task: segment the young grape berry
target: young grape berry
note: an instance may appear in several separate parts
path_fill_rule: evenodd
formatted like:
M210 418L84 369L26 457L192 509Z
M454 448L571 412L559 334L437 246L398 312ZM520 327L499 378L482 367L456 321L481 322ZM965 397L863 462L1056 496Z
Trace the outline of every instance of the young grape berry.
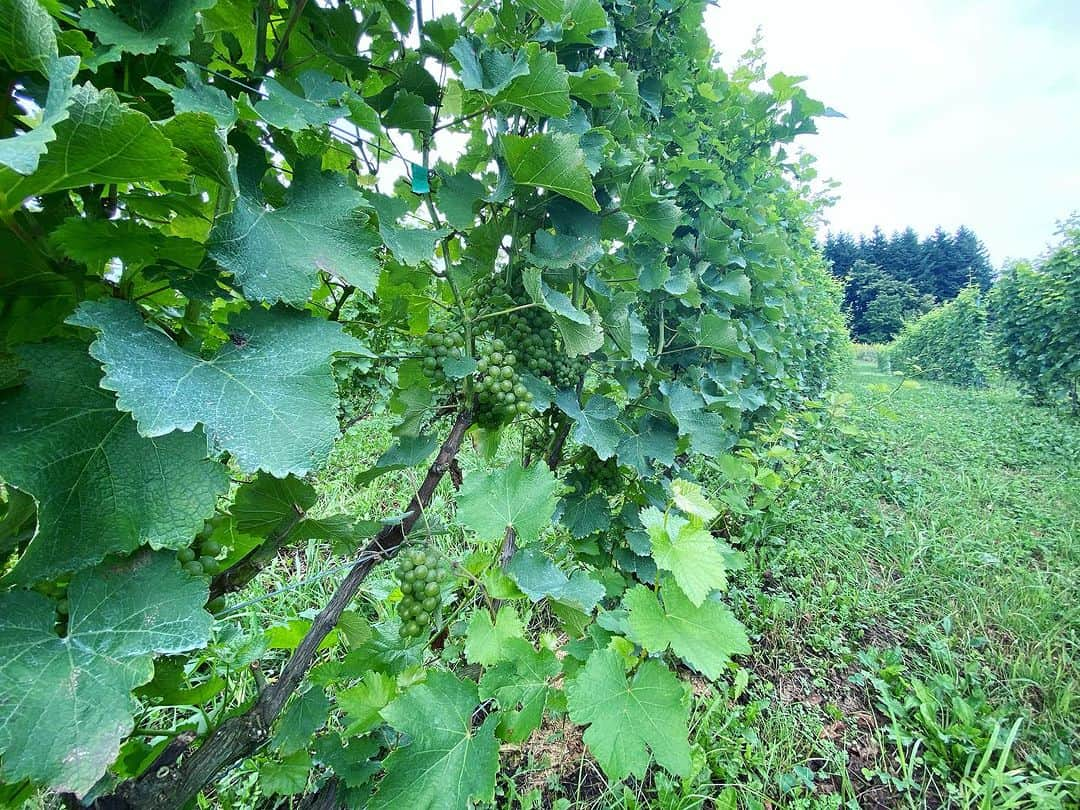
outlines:
M424 375L437 382L443 382L446 378L442 365L442 361L447 358L459 358L463 357L464 339L461 334L449 334L436 330L424 335L424 346L421 352L421 361Z
M441 603L441 583L449 577L450 571L449 564L437 550L428 545L411 545L402 551L396 571L396 576L403 596L396 609L401 620L400 634L406 638L419 637L433 621Z
M187 547L179 549L176 554L177 559L185 571L195 576L213 576L220 572L221 566L217 558L223 550L221 545L217 541L207 538L198 542L198 549Z

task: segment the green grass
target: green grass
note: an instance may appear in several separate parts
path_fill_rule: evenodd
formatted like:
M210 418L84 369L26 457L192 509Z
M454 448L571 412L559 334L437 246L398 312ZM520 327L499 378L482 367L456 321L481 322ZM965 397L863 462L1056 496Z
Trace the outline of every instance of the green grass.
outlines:
M964 390L930 383L904 384L859 361L843 385L853 398L841 431L834 425L795 460L801 472L773 506L747 526L741 544L751 564L739 574L728 598L753 634L755 651L738 677L714 687L694 680L695 775L681 784L656 773L640 785L607 785L570 727L554 723L538 746L508 760L499 785L506 807L738 808L973 807L1077 807L1077 757L1069 750L1080 734L1077 645L1080 625L1080 425L1050 410L1034 408L1006 389ZM391 442L388 417L373 417L351 427L320 478L321 510L374 518L400 512L419 479L417 471L394 472L363 488L353 482ZM342 562L314 542L282 554L242 596L259 601L235 625L255 634L261 626L312 614L329 598ZM451 527L438 541L454 554L465 549L460 532L452 528L452 491L445 481L429 511L430 521ZM243 806L254 774L250 765L236 769L210 806ZM383 611L392 582L378 569L360 598L364 612ZM461 458L466 470L485 464L470 447ZM705 481L719 491L724 481Z
M1049 410L1033 408L1007 389L965 390L930 383L904 384L859 362L845 384L854 398L850 417L861 435L850 437L802 474L799 489L785 496L755 530L753 563L736 593L743 620L759 634L749 694L762 705L760 715L743 724L753 741L720 748L728 780L741 791L762 793L781 806L834 807L831 791L855 806L907 806L1005 807L1018 794L1030 806L1058 806L1052 794L1076 793L1077 767L1070 748L1080 736L1078 641L1080 627L1080 426ZM1015 719L1021 725L1002 768L1015 772L1016 785L999 787L983 805L978 791L990 782ZM994 757L978 769L988 748ZM1048 796L1031 796L1036 787Z

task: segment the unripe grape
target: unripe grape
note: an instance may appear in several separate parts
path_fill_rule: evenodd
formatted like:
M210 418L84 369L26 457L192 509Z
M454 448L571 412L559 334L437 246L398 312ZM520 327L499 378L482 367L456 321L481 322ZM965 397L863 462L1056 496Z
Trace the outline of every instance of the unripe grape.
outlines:
M212 576L216 574L220 571L220 566L215 558L208 556L199 557L198 563L201 564L204 573Z
M211 539L206 539L200 545L200 551L202 556L216 557L221 553L222 547L218 542Z

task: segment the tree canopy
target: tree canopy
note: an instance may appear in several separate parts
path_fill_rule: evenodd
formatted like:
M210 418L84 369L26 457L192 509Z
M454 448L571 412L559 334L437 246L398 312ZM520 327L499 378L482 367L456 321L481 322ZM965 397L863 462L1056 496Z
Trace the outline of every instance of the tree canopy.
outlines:
M933 304L953 300L965 286L976 285L985 291L991 285L993 273L985 246L970 229L962 226L950 235L940 227L923 239L910 227L887 236L876 226L870 235L853 236L844 232L827 234L822 249L834 275L845 283L845 308L850 315L853 337L870 342L887 342L898 332L904 318L924 312ZM884 298L879 304L872 303L878 296L877 289ZM879 273L869 272L864 265L874 266Z

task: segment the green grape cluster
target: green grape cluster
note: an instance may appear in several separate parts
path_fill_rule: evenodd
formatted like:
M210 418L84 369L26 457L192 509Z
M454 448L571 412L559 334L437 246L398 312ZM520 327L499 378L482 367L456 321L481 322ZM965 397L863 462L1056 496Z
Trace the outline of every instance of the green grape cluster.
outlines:
M563 354L557 354L554 358L552 371L548 376L553 385L558 389L576 389L578 382L585 373L588 367L588 362L586 358L580 356L571 358Z
M429 545L413 544L402 550L397 570L397 577L402 594L397 610L402 622L400 632L404 638L419 637L435 616L441 602L441 583L449 577L450 571L449 563L438 551Z
M621 485L622 481L617 460L614 456L606 460L601 460L592 449L588 449L579 457L577 465L587 489L597 489L609 492L617 491Z
M424 346L421 353L421 359L424 375L437 382L443 382L446 378L442 366L443 358L459 358L463 357L464 337L460 333L450 334L440 330L430 332L424 336Z
M185 547L177 551L177 559L188 573L197 576L213 576L220 572L221 568L218 558L222 551L221 545L216 541L208 537L198 540L197 547Z
M468 318L475 318L484 311L489 310L493 303L503 304L509 300L507 290L503 279L488 275L474 281L466 296L465 310Z
M541 456L546 452L551 435L550 431L544 430L528 432L525 441L525 450L528 455L533 458L537 458Z
M556 338L552 325L550 315L538 308L531 308L508 314L505 323L505 342L510 345L524 367L538 377L549 375L554 369L553 361L557 356Z
M528 413L531 409L532 396L522 382L514 367L517 361L517 356L507 350L506 344L500 339L494 339L487 348L481 351L477 361L476 385L477 409L476 420L481 427L494 428L511 421L516 415Z
M567 356L559 343L550 314L540 308L530 308L509 314L504 330L505 340L520 360L522 366L537 377L547 378L557 389L571 389L576 387L578 381L588 367L585 358Z

